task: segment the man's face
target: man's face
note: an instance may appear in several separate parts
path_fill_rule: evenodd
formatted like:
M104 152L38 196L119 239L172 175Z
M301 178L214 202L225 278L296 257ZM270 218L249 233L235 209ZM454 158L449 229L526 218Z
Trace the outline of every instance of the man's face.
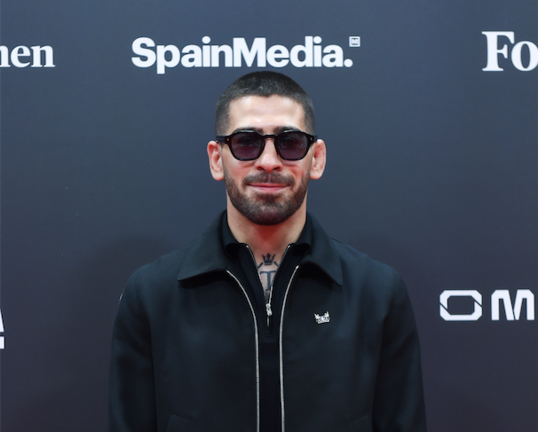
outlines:
M281 159L276 152L273 139L268 138L264 150L260 157L252 161L239 161L234 158L227 145L223 144L220 150L222 169L229 201L236 210L252 222L261 225L275 225L285 221L306 204L305 200L311 171L315 143L310 149L306 157L298 161L289 161ZM247 96L235 100L230 104L229 115L229 128L226 132L227 135L239 130L252 130L262 134L277 134L283 131L292 129L305 131L304 112L302 106L294 100L278 96L265 97L255 96Z

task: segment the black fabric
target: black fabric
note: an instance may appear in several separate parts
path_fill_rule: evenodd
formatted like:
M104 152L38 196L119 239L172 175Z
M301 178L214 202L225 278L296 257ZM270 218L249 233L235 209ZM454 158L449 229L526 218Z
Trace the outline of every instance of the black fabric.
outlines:
M261 402L258 398L259 357L266 354L259 337L257 307L232 271L233 261L224 248L222 237L222 214L196 241L139 269L130 277L118 307L111 346L109 432L166 432L167 424L177 425L177 416L189 420L189 430L200 432L254 432L258 430ZM279 386L283 396L282 414L286 432L307 432L368 430L369 424L373 432L426 432L419 343L412 309L405 285L395 270L346 245L330 239L313 217L310 248L303 256L284 301L278 333L281 361ZM267 387L267 397L274 399L274 387ZM181 420L178 426L182 429L185 421ZM365 415L369 420L357 421Z
M259 354L260 372L260 432L281 432L281 419L278 330L278 325L280 321L283 301L286 288L295 268L310 249L311 237L311 221L308 217L298 241L290 245L280 263L274 280L271 306L273 314L269 319L267 317L264 294L255 260L246 244L237 242L228 226L227 219L223 216L221 225L223 244L230 258L226 266L235 274L245 287L255 309L258 323L258 329L260 348Z

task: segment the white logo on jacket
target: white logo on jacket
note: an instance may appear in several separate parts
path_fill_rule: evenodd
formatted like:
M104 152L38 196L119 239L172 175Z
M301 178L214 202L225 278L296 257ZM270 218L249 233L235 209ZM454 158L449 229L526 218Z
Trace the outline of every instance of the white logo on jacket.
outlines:
M322 315L314 314L317 324L329 323L330 321L330 316L328 310L326 313Z

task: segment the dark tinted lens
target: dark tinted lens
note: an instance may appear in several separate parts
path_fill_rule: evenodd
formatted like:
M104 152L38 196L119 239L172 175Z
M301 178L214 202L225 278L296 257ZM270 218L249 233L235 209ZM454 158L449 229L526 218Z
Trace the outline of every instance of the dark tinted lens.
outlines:
M263 138L259 134L255 133L243 132L245 133L238 133L233 136L230 143L232 151L236 158L243 159L243 160L256 159L259 155L261 147L263 143Z
M285 132L278 135L276 144L282 158L290 160L295 160L303 158L305 156L309 146L308 143L308 139L306 135L300 132Z

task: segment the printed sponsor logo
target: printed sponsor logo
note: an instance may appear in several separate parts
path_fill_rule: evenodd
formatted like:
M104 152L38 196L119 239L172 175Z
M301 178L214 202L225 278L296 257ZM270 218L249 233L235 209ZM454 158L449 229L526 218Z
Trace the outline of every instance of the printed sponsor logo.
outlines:
M132 42L132 50L135 55L131 58L134 65L141 68L147 68L155 65L157 74L165 74L166 70L180 65L187 68L196 67L250 67L254 65L258 67L270 67L280 68L288 66L301 67L353 67L353 60L344 57L344 51L341 46L333 44L322 46L322 38L318 36L305 36L304 44L295 45L291 48L278 44L269 46L265 37L256 37L249 46L245 38L239 37L233 39L231 45L212 45L210 36L203 36L201 46L191 44L180 48L175 45L157 45L153 39L146 37L139 37ZM361 41L360 36L350 36L349 41L350 47L360 47Z
M0 48L0 67L9 67L13 66L19 68L24 68L30 66L34 68L47 67L55 67L53 57L53 48L50 46L33 46L29 47L22 45L17 46L10 51L7 46L2 45Z
M504 71L503 67L509 62L517 69L521 71L530 71L534 69L538 66L538 46L532 42L528 41L522 41L515 43L515 33L511 31L482 31L486 38L487 50L487 65L481 70L486 71ZM508 41L511 47L507 44ZM504 58L506 61L501 60Z
M4 328L2 314L0 309L0 349L4 349L5 345L4 334L3 336L4 330Z
M482 295L476 290L444 290L440 296L440 316L447 321L476 321L483 315L483 308ZM508 321L521 320L523 309L525 312L526 320L530 321L535 320L535 296L529 289L520 289L516 291L514 302L512 302L512 297L509 290L501 289L493 292L491 296L491 321L499 321L503 316ZM450 311L450 304L449 299L462 298L466 298L466 302L474 308L471 313L456 313ZM504 314L500 313L504 310ZM522 307L525 303L525 308Z

